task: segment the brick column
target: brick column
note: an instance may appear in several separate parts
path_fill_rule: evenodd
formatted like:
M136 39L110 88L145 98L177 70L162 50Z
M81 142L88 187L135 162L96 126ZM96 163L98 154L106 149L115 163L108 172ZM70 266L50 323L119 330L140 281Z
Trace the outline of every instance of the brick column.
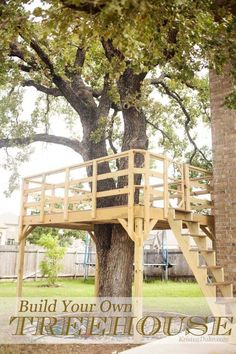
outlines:
M210 74L211 115L212 119L212 133L214 176L214 190L215 220L216 243L217 257L217 263L225 268L225 279L234 281L234 293L236 290L236 203L236 110L230 110L225 108L223 104L225 96L231 92L233 87L226 70L224 76L217 76L212 70Z

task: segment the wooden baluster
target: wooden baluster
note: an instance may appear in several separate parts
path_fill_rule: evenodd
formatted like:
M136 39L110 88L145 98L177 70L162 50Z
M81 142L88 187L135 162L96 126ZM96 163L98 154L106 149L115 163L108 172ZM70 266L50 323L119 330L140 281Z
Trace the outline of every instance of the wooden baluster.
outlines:
M66 168L65 175L65 179L64 196L64 221L68 221L68 215L69 199L69 189L70 169L68 168Z
M46 178L46 174L43 174L42 176L42 180L40 199L40 222L43 223L44 219L44 215L45 199L45 188Z
M167 158L165 158L163 162L163 176L164 182L163 180L164 189L163 194L164 192L164 218L167 218L168 216L169 201L168 178L168 172L169 162Z
M185 210L190 210L191 206L190 205L190 190L189 173L189 165L185 164L187 165L184 165L184 178L185 194Z
M96 202L97 196L97 162L95 159L93 162L93 173L92 178L93 176L92 183L92 218L95 219L96 217L96 212L97 200Z
M181 197L178 196L178 207L184 209L185 207L185 190L184 185L185 187L184 180L184 166L183 164L179 164L179 168L181 177L181 183L178 183L177 186L177 191L180 195L181 193Z
M144 231L145 237L147 237L149 232L150 212L150 153L147 151L144 156L145 160L145 177L144 196Z
M54 204L55 190L55 185L52 185L51 195L52 199L51 197L49 212L52 213L53 213L54 208Z
M129 150L128 161L128 207L128 232L131 238L133 238L132 237L134 230L134 191L135 193L134 186L134 153L132 149L130 152Z

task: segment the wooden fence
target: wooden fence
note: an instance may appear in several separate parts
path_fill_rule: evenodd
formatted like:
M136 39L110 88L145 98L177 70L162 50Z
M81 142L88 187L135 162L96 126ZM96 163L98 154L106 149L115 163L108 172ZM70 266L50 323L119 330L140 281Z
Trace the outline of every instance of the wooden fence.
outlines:
M82 277L85 275L84 258L84 252L79 252L73 249L71 251L69 248L62 262L62 269L59 275L63 277ZM0 279L16 279L17 271L17 256L18 250L17 246L7 246L0 246ZM24 278L35 279L41 277L39 269L39 265L44 256L45 252L43 249L35 246L26 246L25 259ZM192 273L181 252L177 250L171 250L169 253L169 262L175 265L169 269L169 278L191 278L193 277ZM144 264L151 264L160 263L160 253L155 250L144 250ZM149 266L144 266L144 273L145 277L161 277L162 273L161 267ZM86 273L90 276L95 276L95 266L89 266ZM90 260L90 264L95 264L96 255L92 252Z
M18 250L17 246L0 246L0 279L16 278L17 272L17 256ZM71 277L82 276L84 275L84 252L80 252L73 250L68 249L61 263L62 265L62 269L59 275ZM34 246L27 246L25 252L25 259L24 278L35 278L40 277L40 272L39 265L45 254L45 250L41 248ZM93 276L95 272L95 267L89 266L89 275ZM92 254L90 262L95 264L95 254Z

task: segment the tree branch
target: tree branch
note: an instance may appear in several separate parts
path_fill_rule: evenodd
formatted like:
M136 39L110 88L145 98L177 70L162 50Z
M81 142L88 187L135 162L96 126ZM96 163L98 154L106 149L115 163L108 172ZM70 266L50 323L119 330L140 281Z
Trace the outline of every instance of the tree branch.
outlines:
M83 145L78 140L74 139L72 139L60 136L52 135L44 133L40 134L36 134L32 136L28 137L14 138L10 139L6 138L4 139L0 139L0 149L3 148L15 147L19 146L23 146L36 142L41 142L52 143L66 146L72 149L76 152L80 154L82 154L83 150Z
M27 56L24 49L23 51L19 43L15 41L10 44L10 49L9 56L11 57L15 57L23 61L26 64L19 64L20 69L26 72L31 72L29 71L34 70L38 69L38 65L37 61L34 56L30 53L27 53Z
M184 128L187 136L191 144L193 145L194 151L195 152L192 158L192 160L197 151L209 165L211 163L207 158L204 153L200 150L195 142L192 137L190 133L190 129L189 124L191 121L191 117L187 110L186 109L183 103L183 101L179 94L175 92L170 90L168 86L162 81L160 81L154 83L154 86L162 86L164 89L165 93L176 101L181 109L186 119L184 123Z
M106 1L100 3L102 4L99 5L97 4L98 2L91 3L91 1L85 2L81 4L71 3L69 1L65 0L60 0L64 7L73 10L83 12L94 15L100 12L105 5L106 5Z
M58 88L50 88L45 86L38 83L33 80L26 80L22 82L22 86L24 87L27 86L27 87L31 86L37 89L37 90L42 92L48 95L51 95L55 97L63 96L61 92Z
M49 68L50 72L53 76L55 76L55 72L53 64L50 59L48 55L46 53L39 45L36 40L31 40L30 45L33 50L34 48L34 50L45 65Z
M111 104L111 100L109 96L110 83L109 80L109 74L106 74L104 78L103 88L100 99L98 108L99 110L99 116L102 117L106 117L108 114L110 110Z
M86 54L86 50L85 52L84 48L78 47L76 53L76 55L74 65L77 66L81 67L82 68L84 64Z
M148 124L161 133L163 137L163 141L166 137L172 144L173 142L173 141L169 136L163 129L159 128L159 126L153 123L146 118L146 123Z
M52 82L58 87L62 94L76 111L81 117L81 120L85 110L88 111L88 106L92 117L94 118L97 107L93 97L92 92L89 91L84 84L82 79L80 75L76 75L78 80L72 82L72 88L70 83L68 80L64 79L55 71L54 66L52 62L47 54L39 44L33 39L30 44L33 49L34 49L38 56L41 60L47 67L50 71L52 78Z
M124 60L125 58L122 52L113 46L112 40L110 39L106 40L103 38L102 37L101 42L102 43L105 53L105 54L108 60L111 61L113 57L117 56L120 60Z
M78 76L81 80L81 70L83 67L85 61L86 51L83 49L85 48L77 47L75 58L73 65L66 65L65 68L65 73L68 78L73 80L74 77L76 81L76 79Z
M116 116L118 112L118 111L115 110L112 115L110 124L109 125L108 137L107 137L109 144L110 147L114 154L118 154L116 153L118 152L113 143L112 137L113 131L114 121ZM117 166L118 168L120 167L118 166ZM118 163L118 160L117 161Z

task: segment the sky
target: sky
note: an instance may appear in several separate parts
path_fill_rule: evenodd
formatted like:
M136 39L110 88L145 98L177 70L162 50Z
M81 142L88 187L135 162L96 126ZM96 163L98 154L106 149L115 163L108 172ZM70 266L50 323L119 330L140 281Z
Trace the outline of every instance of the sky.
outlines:
M61 168L82 162L82 159L79 154L75 152L71 149L63 146L53 144L49 144L37 142L31 145L34 149L34 153L30 157L29 161L23 164L19 170L21 177L25 177L46 171ZM4 191L7 190L10 173L3 169L0 164L0 214L9 213L19 215L20 205L20 190L15 191L10 198L6 198ZM37 92L32 89L27 89L24 100L23 107L23 115L29 118L33 109ZM203 127L199 127L198 143L207 145L211 145L211 138L209 130ZM54 125L52 125L52 133L65 136L70 133L65 130L67 129L63 123L60 123L61 120L57 120L55 116ZM0 162L3 156L3 152L0 148ZM156 152L161 152L157 150Z
M82 162L80 155L69 148L59 145L36 142L37 143L30 144L34 151L28 162L24 163L19 170L20 174L22 178L34 174L75 164ZM6 198L4 191L7 190L10 173L4 169L0 164L0 214L5 213L12 213L18 215L20 207L20 190L15 191L10 198ZM36 89L27 89L24 99L23 106L23 113L24 117L30 117L33 109L36 97ZM64 135L67 134L65 125L61 124L55 119L52 133ZM3 161L4 153L0 148L0 161Z

